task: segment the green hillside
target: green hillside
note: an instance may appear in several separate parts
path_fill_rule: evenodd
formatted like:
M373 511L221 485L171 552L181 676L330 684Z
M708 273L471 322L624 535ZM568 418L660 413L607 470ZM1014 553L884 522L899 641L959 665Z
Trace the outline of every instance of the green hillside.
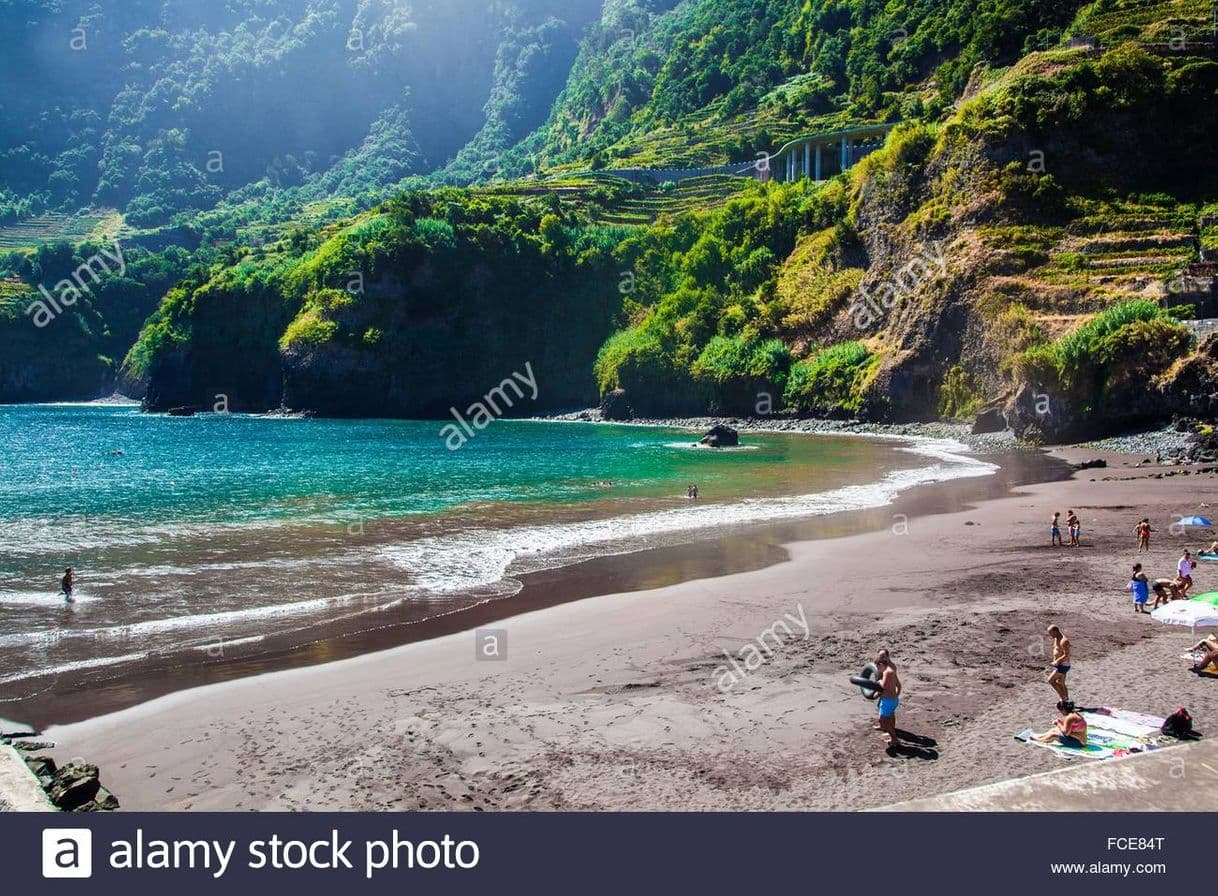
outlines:
M318 196L249 186L174 224L192 259L126 355L121 379L155 410L183 404L207 407L220 392L239 410L286 406L328 414L439 416L529 360L542 378L542 404L551 409L585 406L613 393L613 413L644 415L783 412L899 420L971 415L983 406L1003 406L1018 431L1030 437L1070 437L1181 413L1211 413L1205 395L1218 395L1218 360L1198 350L1178 318L1218 314L1201 253L1218 245L1218 184L1211 163L1218 127L1218 70L1207 7L1196 0L1162 3L1110 0L1089 4L938 0L892 5L753 0L608 2L552 91L556 99L535 132L512 138L512 98L535 71L528 39L500 42L493 68L499 96L484 109L484 124L445 167L386 202L371 194ZM753 158L794 137L863 121L902 121L879 150L828 183L762 181L721 174L650 183L624 169L697 167ZM36 284L28 266L6 289ZM166 251L149 242L148 260Z

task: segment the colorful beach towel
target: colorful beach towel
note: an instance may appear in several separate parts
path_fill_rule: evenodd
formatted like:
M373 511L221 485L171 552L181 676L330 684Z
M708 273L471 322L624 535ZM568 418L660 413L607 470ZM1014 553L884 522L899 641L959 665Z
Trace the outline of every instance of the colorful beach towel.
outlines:
M1099 730L1088 730L1088 744L1083 747L1068 746L1060 743L1047 743L1031 740L1034 730L1026 729L1015 737L1026 743L1053 750L1065 758L1075 758L1080 757L1103 759L1144 751L1155 748L1144 740L1115 732Z
M1136 738L1152 739L1160 735L1165 719L1147 714L1124 710L1107 708L1099 708L1092 710L1085 710L1081 713L1089 728L1112 732Z
M1139 712L1106 707L1098 707L1091 709L1079 710L1088 727L1086 748L1072 747L1057 743L1041 743L1030 739L1036 733L1031 729L1026 729L1015 736L1017 740L1051 749L1066 758L1084 757L1102 759L1157 749L1157 742L1164 722L1163 718Z

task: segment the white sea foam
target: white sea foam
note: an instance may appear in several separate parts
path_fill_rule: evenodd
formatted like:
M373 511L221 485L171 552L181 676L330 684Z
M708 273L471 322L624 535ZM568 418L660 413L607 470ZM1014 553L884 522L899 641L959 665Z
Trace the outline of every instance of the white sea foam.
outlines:
M39 591L0 591L0 606L40 606L50 609L62 609L65 605L62 593L56 593L49 589ZM95 596L75 589L73 597L73 604L88 604L99 599Z
M418 539L382 550L383 557L409 573L415 586L437 593L476 591L500 585L507 576L565 565L588 557L631 552L656 545L675 536L694 536L707 530L722 531L734 525L812 517L844 511L868 509L887 505L902 491L924 483L993 474L998 467L961 453L967 447L952 440L918 439L907 450L937 460L935 465L893 471L877 482L850 486L814 494L744 500L730 503L698 503L667 510L560 525L523 526L504 529L476 529Z
M6 684L34 677L43 677L62 674L80 670L120 664L146 659L150 655L147 651L114 656L85 659L42 668L24 670L16 674L0 677L0 685Z
M172 632L203 628L215 631L228 630L256 620L311 616L326 610L362 601L368 601L367 609L381 609L392 599L390 595L379 592L366 594L351 594L279 604L265 605L212 613L188 614L106 627L14 633L0 637L0 646L50 646L65 640L85 638L123 640L145 638Z

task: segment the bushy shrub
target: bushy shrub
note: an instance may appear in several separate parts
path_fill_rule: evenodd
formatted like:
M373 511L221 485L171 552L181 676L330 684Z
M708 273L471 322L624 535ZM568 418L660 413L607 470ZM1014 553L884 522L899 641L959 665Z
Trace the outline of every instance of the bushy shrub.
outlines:
M879 363L879 356L871 353L860 341L850 341L821 350L811 357L792 366L784 396L787 405L794 410L821 413L849 412L856 413L861 407L863 390L869 375Z

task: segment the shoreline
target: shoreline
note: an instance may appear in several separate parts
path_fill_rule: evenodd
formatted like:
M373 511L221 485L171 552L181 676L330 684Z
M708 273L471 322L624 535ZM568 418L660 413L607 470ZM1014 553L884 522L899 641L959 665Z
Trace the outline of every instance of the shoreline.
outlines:
M1045 551L1042 519L1028 508L1074 502L1094 539L1114 513L1122 520L1150 490L1174 506L1197 501L1191 476L1166 481L1086 469L1065 480L1016 487L1008 494L911 518L907 539L877 529L787 545L788 560L764 568L651 589L591 597L506 617L508 661L478 662L469 630L324 665L275 672L192 690L47 732L63 748L100 762L112 789L127 808L170 809L548 809L865 809L1060 766L1061 759L1011 739L1022 726L1051 721L1053 697L1040 676L1044 660L1029 653L1048 619L1062 620L1077 642L1084 687L1109 705L1162 713L1187 704L1201 726L1218 715L1218 691L1177 669L1183 634L1132 616L1123 593L1123 562L1109 557L1125 528L1077 551ZM881 643L892 647L912 692L901 724L939 744L928 754L886 758L870 725L873 711L844 680ZM733 646L748 642L795 606L807 609L814 637L788 642L737 691L717 693L711 678ZM1064 563L1109 566L1108 580L1082 594L1053 593ZM1122 696L1129 662L1179 681L1181 692L1165 697L1153 674ZM944 547L962 530L985 561ZM1178 545L1165 534L1155 549L1163 564ZM1028 588L1027 556L1047 563ZM1010 544L1011 528L1036 536L1027 546ZM848 577L865 559L873 566L868 581ZM1116 504L1087 503L1100 495Z
M1034 450L995 456L968 452L969 460L993 465L995 472L903 486L888 503L812 516L738 522L720 529L692 529L678 542L615 553L508 576L521 584L515 595L481 600L471 606L444 611L421 619L385 612L363 615L354 626L347 620L317 623L306 630L255 638L250 645L225 642L202 649L189 647L113 664L98 664L24 680L29 695L8 701L12 714L37 727L77 722L182 690L293 668L308 667L445 636L529 612L589 598L763 569L787 560L786 543L827 538L889 526L894 513L913 515L960 506L1008 491L1014 485L1067 475L1065 467ZM932 452L910 450L931 461L954 448L946 442L925 436L865 434L859 437L891 439L911 443L928 442Z

